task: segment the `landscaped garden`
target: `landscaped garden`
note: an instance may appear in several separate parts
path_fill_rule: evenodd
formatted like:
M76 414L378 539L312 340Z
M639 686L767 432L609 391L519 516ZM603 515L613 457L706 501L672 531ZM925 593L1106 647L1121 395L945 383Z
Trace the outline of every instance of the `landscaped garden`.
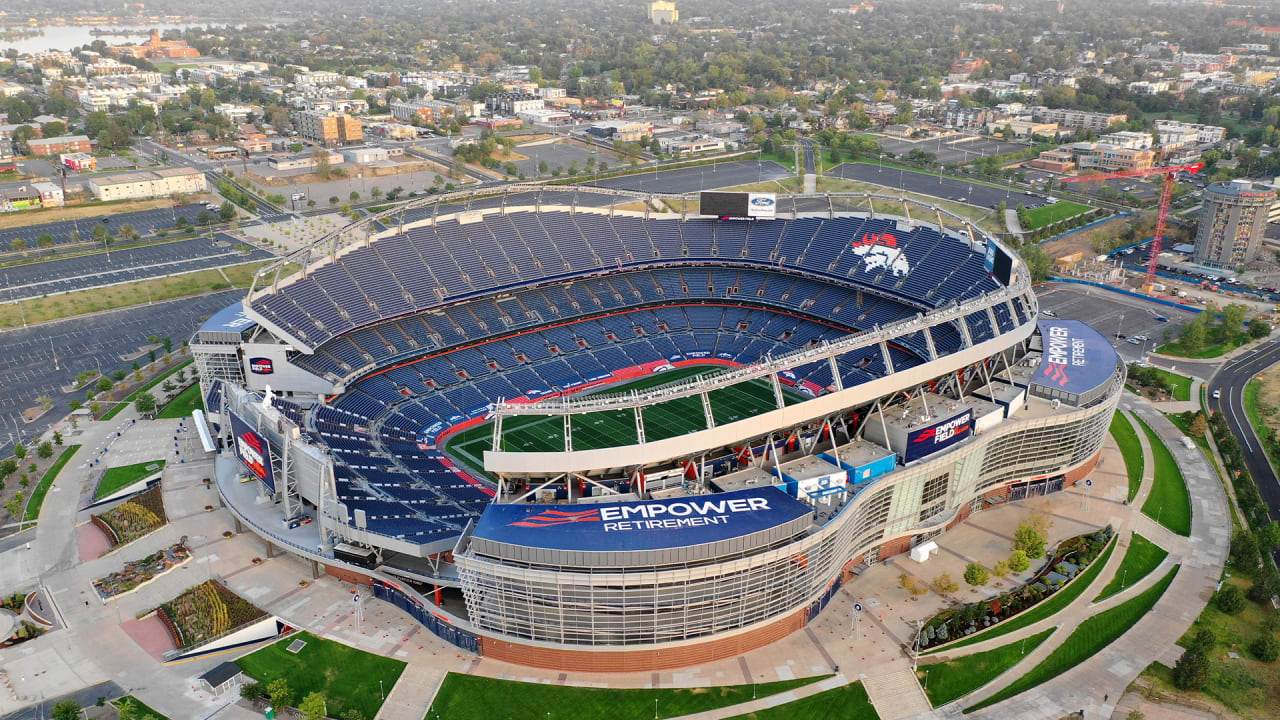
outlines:
M168 629L176 647L182 649L194 647L214 639L234 630L266 617L266 613L216 581L208 580L185 591L174 599L160 605L156 610L158 616Z
M107 552L138 539L165 525L167 521L160 487L156 486L101 514L90 516L90 521L106 535L111 547Z
M111 702L116 707L121 720L170 720L167 716L162 715L132 695L128 695Z
M31 495L27 502L23 517L24 523L38 520L40 510L49 490L57 476L81 446L77 445L72 445L65 448L54 463L45 471L35 488L31 491Z
M119 490L163 470L166 461L161 459L123 466L113 467L106 470L98 484L94 494L94 500L106 497Z
M1037 686L1083 663L1127 631L1151 609L1172 582L1180 566L1175 566L1157 583L1142 593L1110 609L1086 619L1071 634L1066 640L1034 668L994 695L966 709L966 713L990 706Z
M1125 554L1114 576L1093 601L1098 602L1140 582L1144 577L1157 568L1167 555L1167 551L1134 532Z
M237 660L246 675L256 680L257 690L264 692L269 688L286 689L284 703L275 693L271 696L277 707L294 705L311 693L323 693L329 717L350 718L355 713L368 720L376 716L383 702L384 693L389 695L406 665L400 660L370 653L300 631ZM487 695L471 698L479 707L526 707L515 692L497 696ZM442 717L455 718L472 717L495 720L507 714L469 714L465 708L457 714L444 712L439 702L442 694L437 694L437 707ZM515 685L490 679L487 690L494 691L500 684ZM538 713L526 713L520 717L545 717L545 709ZM288 649L297 642L305 643L296 653ZM564 705L547 705L548 708L573 707ZM439 692L444 694L448 679Z
M1172 454L1163 442L1145 422L1138 420L1151 445L1154 467L1154 480L1151 491L1142 507L1142 512L1170 530L1184 536L1189 536L1191 529L1191 505L1188 491L1182 474Z
M156 419L177 419L191 416L195 409L203 409L203 399L200 392L200 385L196 383L186 388L177 395L156 414Z
M172 568L182 564L190 557L190 551L182 541L137 561L126 563L123 569L93 581L93 586L102 598L108 599L130 591L162 574Z
M1178 374L1159 368L1131 363L1128 367L1128 382L1144 392L1140 393L1152 401L1166 401L1171 399L1177 401L1190 401L1191 378L1187 376Z
M917 673L921 680L931 704L936 707L949 703L982 687L1021 660L1027 652L1033 652L1057 628L1050 628L1030 637L994 649L924 666Z
M681 716L733 705L782 692L822 679L817 677L767 683L693 688L625 689L573 687L509 681L449 672L435 697L431 718L437 714L451 720L523 720L527 718L545 718L549 709L553 720L612 720L616 718L643 718L652 713L665 718ZM779 718L858 718L853 712L856 703L846 712L842 707L844 702L854 700L842 693L842 697L815 702L807 710L803 700L781 706L773 714L759 713L742 717L761 720ZM812 700L845 690L840 688L805 699ZM865 692L859 687L862 701L870 708Z
M920 643L923 652L936 652L943 648L961 647L1000 636L1047 618L1064 608L1085 591L1101 571L1114 549L1112 528L1108 526L1098 531L1066 539L1056 547L1042 569L1026 583L991 600L985 600L948 609L934 616L923 626Z
M1116 412L1110 425L1110 431L1122 455L1126 468L1129 487L1128 500L1132 501L1140 488L1144 467L1144 460L1141 445L1138 437L1130 422L1120 413Z

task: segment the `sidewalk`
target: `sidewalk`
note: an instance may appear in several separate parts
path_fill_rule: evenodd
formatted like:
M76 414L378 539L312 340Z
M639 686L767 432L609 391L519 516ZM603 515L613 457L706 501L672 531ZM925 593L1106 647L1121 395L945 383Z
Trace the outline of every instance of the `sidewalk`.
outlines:
M1170 550L1164 563L1141 582L1093 607L1072 607L1070 620L1027 658L985 687L931 717L959 717L961 709L989 697L1030 669L1063 642L1082 618L1118 604L1157 581L1175 562L1182 565L1174 580L1149 613L1139 620L1131 629L1086 662L1031 690L970 715L975 718L1016 718L1054 720L1079 708L1086 717L1109 718L1126 688L1145 667L1165 655L1191 625L1213 593L1223 569L1229 545L1230 526L1225 496L1217 477L1198 448L1189 451L1179 443L1180 431L1145 400L1126 397L1121 404L1142 418L1173 453L1183 473L1192 501L1192 532L1188 539L1173 535L1139 512L1153 481L1151 449L1145 434L1139 433L1145 458L1142 488L1131 506L1128 525ZM1107 583L1121 553L1118 547L1107 569L1095 582Z

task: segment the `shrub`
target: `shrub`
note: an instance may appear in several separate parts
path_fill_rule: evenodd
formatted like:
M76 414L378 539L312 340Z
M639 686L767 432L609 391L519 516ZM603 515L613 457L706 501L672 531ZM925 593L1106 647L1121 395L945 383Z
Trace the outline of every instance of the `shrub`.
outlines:
M958 584L949 574L944 572L936 576L933 580L931 584L932 589L939 594L951 594L957 592L959 588Z
M1229 615L1233 615L1237 614L1243 610L1245 606L1245 597L1238 587L1232 584L1224 584L1217 594L1216 599L1216 604L1219 610Z
M1189 649L1194 650L1208 654L1212 649L1216 643L1216 637L1211 629L1206 628L1197 632L1191 641Z
M1280 642L1275 637L1268 635L1263 635L1250 644L1249 649L1252 654L1261 661L1269 663L1275 661L1280 655Z
M1045 540L1041 533L1030 523L1022 522L1015 531L1012 551L1023 551L1027 558L1035 559L1045 556Z
M242 686L240 690L241 697L250 701L262 698L266 698L268 694L266 687L261 682L252 682Z

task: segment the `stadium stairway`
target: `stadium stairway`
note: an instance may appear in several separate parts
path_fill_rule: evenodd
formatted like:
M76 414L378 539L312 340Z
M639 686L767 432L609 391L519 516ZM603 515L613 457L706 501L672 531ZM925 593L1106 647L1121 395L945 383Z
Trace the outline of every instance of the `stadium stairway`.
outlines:
M899 720L930 712L932 708L911 667L901 666L898 670L865 678L862 683L881 720Z

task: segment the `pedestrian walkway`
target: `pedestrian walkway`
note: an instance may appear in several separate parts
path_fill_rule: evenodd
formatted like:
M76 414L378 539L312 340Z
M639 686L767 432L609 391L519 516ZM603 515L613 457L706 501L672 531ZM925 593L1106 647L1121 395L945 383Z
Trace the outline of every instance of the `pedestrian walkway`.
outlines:
M915 672L911 668L907 667L892 672L868 677L862 683L881 720L900 720L930 711L931 705L917 679Z

